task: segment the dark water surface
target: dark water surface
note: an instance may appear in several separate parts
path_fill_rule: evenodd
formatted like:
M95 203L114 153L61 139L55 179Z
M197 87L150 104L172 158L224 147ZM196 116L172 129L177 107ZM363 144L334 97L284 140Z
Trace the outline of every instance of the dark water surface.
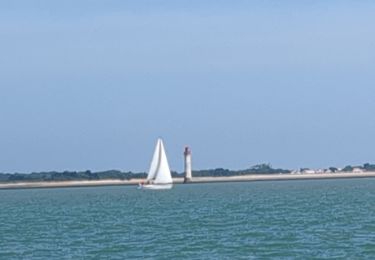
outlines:
M0 259L131 259L135 258L162 259L223 259L314 258L375 259L375 179L296 181L177 185L171 191L140 191L133 187L112 187L12 190L0 190Z

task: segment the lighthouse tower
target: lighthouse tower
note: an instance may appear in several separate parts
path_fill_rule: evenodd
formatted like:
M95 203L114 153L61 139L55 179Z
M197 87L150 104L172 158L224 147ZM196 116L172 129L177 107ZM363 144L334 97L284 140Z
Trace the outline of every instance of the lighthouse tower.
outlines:
M185 168L185 172L184 183L188 183L192 181L192 158L191 151L189 147L185 147L184 156Z

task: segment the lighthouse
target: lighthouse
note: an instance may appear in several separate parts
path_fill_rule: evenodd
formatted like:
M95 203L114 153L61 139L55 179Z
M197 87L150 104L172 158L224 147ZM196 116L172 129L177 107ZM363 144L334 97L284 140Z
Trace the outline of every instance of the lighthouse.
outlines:
M189 147L185 147L184 155L185 171L184 183L188 183L192 181L192 156L191 151Z

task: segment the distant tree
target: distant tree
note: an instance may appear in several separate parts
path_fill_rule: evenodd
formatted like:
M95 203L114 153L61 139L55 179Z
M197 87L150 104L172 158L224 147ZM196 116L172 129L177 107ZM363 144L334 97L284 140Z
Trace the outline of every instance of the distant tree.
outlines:
M329 170L334 173L338 171L338 168L334 167L330 167Z
M363 169L365 169L367 171L375 171L375 164L372 164L366 163L363 165Z
M276 169L274 168L269 164L257 164L259 165L255 165L248 169L235 172L233 175L237 175L254 174L267 174L286 173L290 173L290 170L288 170L277 168Z
M345 167L344 167L342 171L345 172L352 172L354 168L350 165L349 165Z

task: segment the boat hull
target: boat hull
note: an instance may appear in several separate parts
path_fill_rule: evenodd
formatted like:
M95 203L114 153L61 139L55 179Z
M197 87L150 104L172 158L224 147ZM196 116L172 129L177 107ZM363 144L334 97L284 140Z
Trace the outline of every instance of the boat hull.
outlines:
M139 189L150 190L168 190L172 188L173 186L173 184L146 184L144 185L140 184L139 187Z

